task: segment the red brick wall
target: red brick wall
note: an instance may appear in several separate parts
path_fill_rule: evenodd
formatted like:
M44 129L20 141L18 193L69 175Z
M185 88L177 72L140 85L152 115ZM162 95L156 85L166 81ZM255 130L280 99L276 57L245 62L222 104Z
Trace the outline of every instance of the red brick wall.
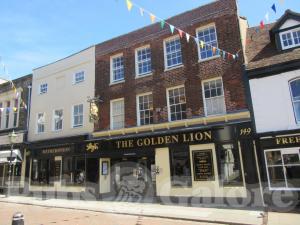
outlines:
M185 31L194 36L197 28L214 22L216 26L219 49L220 48L232 53L240 52L240 59L236 61L219 58L199 63L197 47L192 39L188 44L185 38L181 39L182 54L184 67L178 68L164 72L164 61L163 40L173 35L167 30L158 33L155 37L147 38L154 30L153 26L159 27L158 23L154 25L121 37L119 39L121 47L107 54L107 50L115 48L118 38L98 45L96 49L96 95L100 95L104 102L99 104L100 122L94 125L96 131L110 129L110 100L124 97L125 101L125 127L137 126L136 103L136 95L146 92L153 92L154 116L154 123L167 122L167 109L166 88L184 84L186 93L188 118L204 116L203 102L201 80L218 77L222 77L224 88L227 113L246 109L245 94L242 79L242 68L243 60L238 22L234 0L222 0L207 6L211 12L205 19L201 18L199 22L194 22L196 17L195 13L199 10L203 10L203 7L176 17L182 23L188 21L189 25L182 28ZM135 79L135 48L148 44L151 46L153 76ZM123 52L124 56L125 82L120 84L110 85L110 56ZM141 41L140 43L136 43L137 36ZM226 5L220 5L221 2ZM147 36L147 30L150 34Z

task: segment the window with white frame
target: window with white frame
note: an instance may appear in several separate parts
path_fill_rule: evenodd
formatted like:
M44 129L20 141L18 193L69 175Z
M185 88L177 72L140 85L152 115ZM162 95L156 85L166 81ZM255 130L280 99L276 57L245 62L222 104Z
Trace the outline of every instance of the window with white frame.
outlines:
M151 57L151 50L149 46L145 46L147 47L144 47L137 49L135 55L136 53L136 75L138 76L142 76L148 74L152 72Z
M182 85L181 87L177 87L170 89L166 90L168 91L168 101L169 121L173 121L186 119L186 104L185 89Z
M37 116L37 133L41 133L45 132L45 113L38 113Z
M18 123L19 106L19 100L17 99L14 100L13 116L13 127L17 127Z
M9 101L6 102L5 118L5 128L9 128L10 116L11 106L11 102Z
M226 112L225 107L225 101L223 87L222 79L218 78L213 80L205 81L203 83L204 100L205 108L205 112L207 116L214 115L223 114Z
M119 54L121 55L118 55L111 57L111 83L112 83L124 80L124 61L123 54Z
M265 150L265 159L267 171L269 187L271 189L295 189L300 190L300 155L299 148L286 148L288 149Z
M44 94L47 93L48 89L48 84L46 83L42 84L40 86L39 92L40 94Z
M111 101L111 129L119 129L124 128L124 99L118 99L120 100L115 100Z
M137 98L138 108L138 114L137 112L138 118L138 125L145 125L152 124L153 122L153 100L152 93L148 93L150 94L139 95Z
M170 68L181 65L182 63L182 59L181 44L179 36L176 36L169 38L164 41L164 45L165 63L165 68Z
M211 25L204 28L198 28L196 31L198 40L203 41L205 44L203 48L202 49L200 44L198 44L199 60L203 60L208 59L214 56L213 47L218 47L217 36L215 25Z
M74 84L77 84L83 82L85 78L85 74L84 71L80 71L82 72L78 72L74 74Z
M300 46L300 28L298 28L284 32L280 34L281 37L282 49L286 49L295 47Z
M60 110L56 110L54 111L53 124L54 122L53 126L55 132L56 131L62 130L63 122L63 110L61 109Z
M295 117L297 123L300 123L300 78L297 79L290 82L290 84L291 96L293 104L294 111Z
M1 103L0 101L0 130L2 127L2 115L4 110L3 105L2 101Z
M74 105L73 108L73 128L78 127L79 127L83 126L83 104L77 104L79 105Z

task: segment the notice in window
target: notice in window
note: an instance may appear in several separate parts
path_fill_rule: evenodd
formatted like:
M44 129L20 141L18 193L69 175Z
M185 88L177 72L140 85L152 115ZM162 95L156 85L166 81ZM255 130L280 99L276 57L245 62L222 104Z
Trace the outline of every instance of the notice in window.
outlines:
M193 151L193 155L194 175L194 181L211 181L215 180L214 171L213 158L211 149L207 149L209 150L205 150Z

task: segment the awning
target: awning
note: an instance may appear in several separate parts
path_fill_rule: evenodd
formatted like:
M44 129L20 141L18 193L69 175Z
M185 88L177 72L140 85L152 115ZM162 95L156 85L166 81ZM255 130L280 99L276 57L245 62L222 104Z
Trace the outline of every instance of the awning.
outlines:
M13 163L14 164L20 162L22 162L22 157L21 153L19 149L13 149L11 155L11 150L0 151L0 164L7 163L9 163L10 161L10 156L12 156L11 162Z

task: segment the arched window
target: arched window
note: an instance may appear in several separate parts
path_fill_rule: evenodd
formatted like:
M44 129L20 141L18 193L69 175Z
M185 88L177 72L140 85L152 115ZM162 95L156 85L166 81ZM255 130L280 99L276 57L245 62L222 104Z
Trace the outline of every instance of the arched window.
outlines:
M294 109L295 117L297 123L300 123L300 78L299 78L290 82L291 97L292 99Z

